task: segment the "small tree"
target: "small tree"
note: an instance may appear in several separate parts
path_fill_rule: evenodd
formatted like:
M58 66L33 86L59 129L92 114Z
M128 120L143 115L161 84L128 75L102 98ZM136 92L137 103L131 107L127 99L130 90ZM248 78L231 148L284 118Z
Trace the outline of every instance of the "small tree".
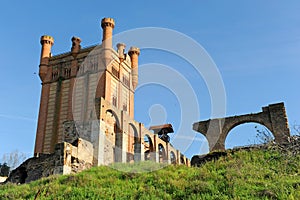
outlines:
M295 135L296 135L300 136L300 125L294 124L293 128Z
M257 138L259 143L266 144L271 142L274 141L274 137L272 133L267 129L265 128L261 130L257 129L257 126L255 126L255 128L257 132L256 138Z
M20 152L17 150L16 150L12 152L7 154L4 154L2 160L3 163L7 164L7 166L9 166L11 170L12 170L18 167L27 157L25 153L21 152Z
M6 164L8 163L1 164L0 162L0 176L4 176L4 177L8 176L10 172L10 167Z

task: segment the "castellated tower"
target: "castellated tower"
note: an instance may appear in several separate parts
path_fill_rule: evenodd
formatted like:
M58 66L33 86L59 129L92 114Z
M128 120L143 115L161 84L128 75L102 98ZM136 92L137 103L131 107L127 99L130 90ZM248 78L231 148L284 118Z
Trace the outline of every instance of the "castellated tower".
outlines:
M150 159L158 162L162 160L173 162L183 156L167 142L164 141L144 127L144 125L134 120L134 93L138 83L138 59L141 51L136 47L130 47L126 54L126 44L118 43L114 48L112 44L113 30L116 22L111 18L102 18L101 25L103 32L101 44L81 49L81 38L72 36L70 52L52 56L51 50L54 43L53 37L45 35L41 37L41 55L39 69L39 74L42 86L39 114L34 153L36 155L52 153L57 150L56 143L66 143L79 146L79 141L88 141L92 149L84 151L92 154L93 165L109 164L115 162L132 162Z
M103 98L116 107L126 112L133 118L134 116L134 89L132 79L132 75L131 62L129 56L125 54L125 45L118 44L118 53L112 48L112 39L113 29L115 24L113 19L109 18L105 18L100 22L103 29L102 48L103 52L98 52L102 55L93 55L93 50L98 47L92 47L81 49L81 39L77 37L72 37L72 47L70 52L51 57L51 48L55 42L52 36L41 36L41 42L42 48L39 69L39 75L42 82L42 90L35 148L35 153L49 153L53 152L55 143L63 141L63 122L73 120L74 115L83 122L87 122L90 118L97 119L97 116L92 116L95 103L95 99ZM133 56L136 61L137 56ZM101 74L99 78L99 69ZM137 73L134 77L137 78ZM80 88L85 86L85 89Z

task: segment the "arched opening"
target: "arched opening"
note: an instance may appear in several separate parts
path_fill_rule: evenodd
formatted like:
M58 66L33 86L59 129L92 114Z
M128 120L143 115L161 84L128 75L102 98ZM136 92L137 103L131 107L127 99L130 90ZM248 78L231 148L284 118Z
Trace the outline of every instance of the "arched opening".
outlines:
M181 155L180 158L180 164L186 165L185 164L185 160L183 155Z
M106 113L105 125L106 127L106 142L105 147L104 147L106 152L105 154L106 160L108 164L114 162L121 162L122 160L122 132L120 129L120 125L119 120L116 114L116 113L111 110L107 110Z
M144 138L144 151L145 149L144 156L144 160L150 160L154 159L153 154L153 143L151 137L149 135L145 135Z
M161 144L158 145L159 155L159 162L162 163L167 161L166 152L164 146Z
M170 153L170 158L171 164L176 164L176 156L174 152L172 150Z
M138 134L137 128L131 123L129 123L129 140L128 138L129 144L129 151L131 155L133 152L133 156L130 156L130 160L132 160L136 162L141 160L141 143L140 138Z
M244 146L248 146L261 144L269 142L275 139L274 138L274 137L270 130L265 126L255 122L247 122L234 126L229 132L226 138L225 143L225 149L229 149L236 148Z

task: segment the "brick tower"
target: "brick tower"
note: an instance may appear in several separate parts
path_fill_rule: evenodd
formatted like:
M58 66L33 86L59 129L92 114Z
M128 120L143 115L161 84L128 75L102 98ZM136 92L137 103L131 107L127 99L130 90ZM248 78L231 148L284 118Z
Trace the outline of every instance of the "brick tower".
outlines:
M101 22L101 26L103 30L102 45L85 48L81 48L81 39L77 37L73 37L71 51L58 55L52 56L51 49L54 43L53 37L45 35L41 37L41 56L39 68L39 75L42 82L42 87L38 122L34 153L53 153L55 144L64 141L66 129L70 128L70 125L66 127L66 122L72 122L74 119L84 127L91 119L95 120L100 118L99 111L99 102L102 97L116 108L126 113L132 118L134 117L134 91L137 85L138 75L138 63L139 49L135 47L131 47L127 54L125 54L125 44L119 43L117 46L117 51L112 48L112 36L115 23L112 18L104 18Z

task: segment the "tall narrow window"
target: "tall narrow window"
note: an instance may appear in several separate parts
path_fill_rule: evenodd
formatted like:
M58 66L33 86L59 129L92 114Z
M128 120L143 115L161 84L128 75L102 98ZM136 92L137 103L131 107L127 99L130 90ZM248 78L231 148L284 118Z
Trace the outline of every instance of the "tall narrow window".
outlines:
M124 74L123 77L123 78L122 82L128 87L130 87L130 84L128 76Z
M118 97L114 96L112 98L112 105L116 107L117 107L117 98Z
M114 105L116 107L118 107L118 81L114 80L112 80L111 85L111 99L112 103L111 101L112 105Z
M119 78L119 71L114 67L112 67L112 73L115 77Z
M123 87L122 96L122 101L123 109L124 111L128 111L129 105L128 106L129 100L129 93L127 88Z
M123 104L123 111L127 111L127 104Z

